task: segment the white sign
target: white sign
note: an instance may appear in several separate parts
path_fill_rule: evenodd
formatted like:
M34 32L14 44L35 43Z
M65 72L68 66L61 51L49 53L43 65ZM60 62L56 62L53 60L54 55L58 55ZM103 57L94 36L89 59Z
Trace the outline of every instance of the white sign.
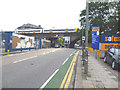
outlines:
M82 40L85 40L85 36L82 36Z
M44 42L46 39L47 38L44 38Z
M10 43L12 43L12 40L10 40Z
M70 44L70 37L64 37L64 44Z
M99 31L97 31L97 35L99 35Z

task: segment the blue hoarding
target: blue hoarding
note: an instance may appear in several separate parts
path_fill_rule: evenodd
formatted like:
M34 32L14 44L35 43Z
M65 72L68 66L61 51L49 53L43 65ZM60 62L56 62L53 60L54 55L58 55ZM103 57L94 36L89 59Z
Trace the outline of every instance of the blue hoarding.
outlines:
M120 35L108 35L105 34L101 35L101 50L106 51L110 48L112 47L116 48L120 48Z
M92 45L91 45L93 49L99 49L99 40L100 28L99 26L95 26L93 27L92 28Z
M101 43L120 43L120 35L108 35L105 34L101 35Z

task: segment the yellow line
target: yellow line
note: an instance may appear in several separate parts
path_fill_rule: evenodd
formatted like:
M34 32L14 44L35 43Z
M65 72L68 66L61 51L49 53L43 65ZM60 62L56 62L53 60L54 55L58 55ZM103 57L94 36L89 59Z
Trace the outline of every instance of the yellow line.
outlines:
M69 68L61 84L60 88L63 88L63 86L67 77L68 74L72 65L72 63L71 63ZM60 89L59 88L59 90L60 90Z
M66 83L64 88L68 88L68 87L70 83L73 71L76 59L77 55L78 55L79 51L75 54L73 61L72 69L71 70Z
M75 63L73 63L73 65L69 75L66 83L64 88L68 88L68 87L70 83L72 74L74 67Z
M73 66L74 64L73 63L76 61L76 57L79 52L78 50L74 57L74 56L72 61L68 70L62 82L59 90L61 90L61 88L63 88L65 81L66 81L68 74L72 66L72 69L73 69ZM71 70L71 73L73 70ZM69 78L70 78L70 75L69 75ZM72 64L73 64L73 65ZM72 75L72 74L71 75ZM68 81L69 81L69 80Z

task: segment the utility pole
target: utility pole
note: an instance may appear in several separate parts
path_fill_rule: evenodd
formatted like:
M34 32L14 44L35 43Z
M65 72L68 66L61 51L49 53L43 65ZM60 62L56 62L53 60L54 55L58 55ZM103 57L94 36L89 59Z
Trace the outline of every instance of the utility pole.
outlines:
M88 4L89 6L88 2L89 4L88 0L86 0L86 39L85 44L86 46L86 50L88 50L88 19L89 11L89 7Z
M89 8L88 4L89 6L88 2L89 4L88 0L86 0L86 26L85 39L85 54L84 67L84 72L85 76L88 76L88 19L89 12Z

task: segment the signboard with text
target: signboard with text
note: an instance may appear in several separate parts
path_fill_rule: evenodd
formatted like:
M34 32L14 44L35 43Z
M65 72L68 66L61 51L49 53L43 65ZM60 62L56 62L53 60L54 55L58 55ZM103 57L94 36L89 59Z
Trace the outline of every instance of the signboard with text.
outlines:
M70 44L70 37L64 37L64 44Z
M93 27L92 28L92 45L91 45L93 49L99 49L99 40L100 28L99 26L95 26Z
M103 34L102 36L101 34L101 50L106 51L110 48L112 47L116 48L120 48L120 35L107 35Z

